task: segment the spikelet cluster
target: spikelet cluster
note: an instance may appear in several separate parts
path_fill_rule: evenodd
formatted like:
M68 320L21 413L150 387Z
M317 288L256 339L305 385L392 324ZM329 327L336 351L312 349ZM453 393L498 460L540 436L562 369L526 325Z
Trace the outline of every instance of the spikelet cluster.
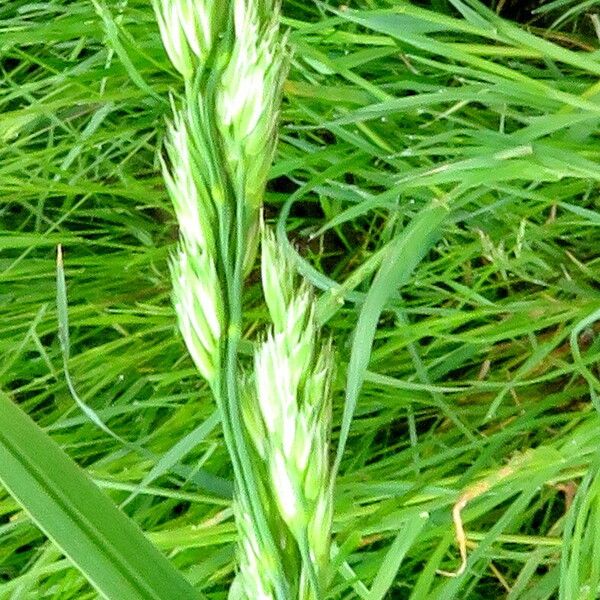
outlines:
M276 5L268 20L261 20L256 3L248 0L234 0L234 43L227 65L222 74L218 91L217 111L219 129L223 138L228 162L232 168L232 178L236 184L241 180L246 201L256 210L261 204L268 171L273 158L276 138L275 132L283 82L287 69L286 36L279 35L279 14Z
M265 2L261 9L259 2L252 0L233 0L233 46L219 82L216 106L218 115L217 124L222 139L231 184L238 194L244 198L246 210L245 227L249 233L243 271L248 271L254 261L259 241L259 216L270 167L276 147L276 129L284 79L287 73L288 57L286 49L287 36L279 33L279 2Z
M214 199L207 188L205 177L200 177L202 158L194 146L194 138L182 112L175 110L175 117L169 128L166 146L170 167L163 161L163 172L166 186L174 206L180 230L179 248L171 261L174 303L180 330L196 366L201 374L210 384L214 384L220 368L219 347L223 325L223 300L216 265L216 244L215 240L216 214Z
M164 177L180 228L179 248L172 259L173 292L179 327L198 370L211 385L219 402L221 362L231 306L230 274L242 267L246 272L253 263L260 238L259 217L269 169L275 149L276 128L283 83L287 68L286 37L279 34L279 0L153 0L162 39L170 60L185 82L184 98L175 102L165 145L168 159L163 162ZM251 463L252 480L258 489L236 493L235 511L240 537L240 567L229 597L238 600L314 600L325 583L329 551L332 511L329 458L333 354L330 342L321 339L316 321L312 290L298 278L271 231L263 228L261 260L263 291L273 325L255 352L253 374L246 377L239 400ZM267 522L255 516L257 498ZM244 493L257 494L250 500ZM244 252L237 252L241 240Z
M331 343L321 340L315 318L315 306L312 291L306 283L300 283L293 267L279 247L273 233L265 228L262 241L262 273L264 294L273 326L255 353L254 391L245 397L243 413L247 429L267 475L267 484L280 516L302 556L298 598L312 598L310 572L316 574L317 580L323 583L329 552L332 505L329 482L329 442L331 422L331 382L334 369Z
M275 147L275 132L286 62L285 41L278 33L279 16L277 3L240 0L218 3L209 0L153 0L162 39L169 58L186 82L184 99L173 106L174 117L168 128L166 147L168 161L163 161L164 179L175 210L180 230L179 248L171 263L175 306L181 331L194 362L204 378L214 385L220 369L220 341L225 326L222 281L219 271L231 257L220 254L222 247L231 247L237 231L232 216L241 198L242 210L235 215L243 224L245 254L242 267L246 273L253 264L259 239L258 226L260 208ZM208 69L216 85L208 85L202 74ZM234 24L233 35L228 35L224 29L229 20Z

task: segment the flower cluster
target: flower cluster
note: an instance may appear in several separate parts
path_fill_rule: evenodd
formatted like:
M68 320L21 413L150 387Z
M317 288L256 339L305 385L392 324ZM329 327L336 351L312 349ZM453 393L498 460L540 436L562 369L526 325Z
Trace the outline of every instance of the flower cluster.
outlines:
M234 183L243 182L243 192L248 203L255 209L261 205L268 170L273 159L276 137L275 132L281 95L281 87L286 73L287 55L285 48L287 43L286 37L279 35L279 13L275 10L266 22L261 22L256 4L245 0L234 0L234 44L226 67L219 82L217 107L219 129L225 142L226 155L231 166Z
M160 31L169 59L186 80L185 96L180 108L173 106L174 118L168 129L166 148L169 161L163 163L164 179L175 210L180 229L180 248L172 263L174 302L181 330L189 350L201 374L212 384L219 372L220 338L224 325L222 280L219 276L220 264L229 259L219 254L220 250L233 242L222 237L234 237L238 230L232 223L232 215L241 197L242 211L236 215L243 225L245 254L243 262L244 272L248 272L254 261L259 240L259 214L276 140L275 132L286 61L285 40L278 33L279 14L276 5L259 7L253 0L232 0L230 17L234 25L234 36L222 35L227 11L206 0L153 0ZM200 76L206 69L209 55L215 57L210 63L216 85L207 85Z
M249 234L243 271L248 272L254 261L259 240L259 215L269 172L276 146L276 131L283 84L287 71L288 56L286 50L287 36L279 34L279 7L277 3L272 3L270 14L265 8L260 9L257 2L246 0L233 0L233 14L234 44L218 84L216 108L217 112L217 124L224 146L230 180L237 194L244 198L246 211L245 226Z
M310 565L303 564L301 587L307 586L308 573L312 569L318 580L322 580L329 555L330 526L332 514L329 480L329 442L331 422L331 382L334 369L331 343L321 341L315 318L315 305L311 289L305 282L299 283L293 267L278 245L273 233L265 228L262 241L262 259L263 291L274 326L255 353L254 393L246 395L244 413L247 430L268 475L268 485L282 519L291 533L301 554L307 548Z

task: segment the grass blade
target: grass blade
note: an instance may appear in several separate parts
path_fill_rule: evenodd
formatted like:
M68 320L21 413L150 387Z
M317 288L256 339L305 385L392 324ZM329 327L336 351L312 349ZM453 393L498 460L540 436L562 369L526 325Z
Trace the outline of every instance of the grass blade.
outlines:
M419 536L429 517L428 513L421 513L413 518L409 519L396 537L381 564L374 581L369 595L367 600L383 600L394 583L396 576L404 558L417 537Z
M71 395L81 410L92 423L100 429L123 445L128 444L125 440L113 432L104 422L96 412L82 400L76 390L71 377L69 368L70 348L67 295L63 259L62 247L59 244L57 252L56 281L57 290L56 297L58 324L58 335L63 358L63 366L66 382Z
M366 374L376 330L381 313L388 299L406 282L413 271L437 239L440 226L448 214L448 208L436 202L420 212L413 220L390 244L387 260L384 260L376 275L359 314L358 322L355 329L348 369L345 402L338 446L333 473L338 471L348 437L351 423L358 398Z
M137 525L116 508L110 499L94 485L81 469L63 452L57 444L5 395L0 394L0 405L0 480L3 484L50 539L57 544L99 592L110 600L170 600L200 597L191 586L147 539Z

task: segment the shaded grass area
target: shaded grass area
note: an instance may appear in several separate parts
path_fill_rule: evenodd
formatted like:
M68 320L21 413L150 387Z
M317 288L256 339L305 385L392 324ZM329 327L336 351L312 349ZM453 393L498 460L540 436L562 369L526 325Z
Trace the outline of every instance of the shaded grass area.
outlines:
M321 289L320 312L337 344L340 368L336 389L336 441L341 422L348 364L357 353L370 354L369 339L352 335L375 284L385 300L340 472L335 523L339 570L331 597L436 599L467 598L595 598L600 580L593 554L598 552L599 467L598 366L599 351L598 178L600 105L598 40L590 20L599 3L555 2L538 5L532 30L503 19L475 2L396 3L371 0L342 6L288 1L284 5L295 51L283 109L279 155L272 171L267 214L275 221L293 193L286 229L298 252L299 267ZM197 429L215 413L209 392L198 380L174 327L167 262L177 232L157 165L171 93L180 86L163 53L151 10L140 0L121 5L58 1L38 5L14 0L0 7L0 108L0 385L112 496L197 587L213 598L223 598L232 576L235 533L230 510L230 467L217 425L206 435ZM0 598L92 598L97 596L6 493L0 497ZM121 445L90 422L72 400L64 381L55 310L54 248L64 245L70 308L72 355L69 367L80 396L112 429L138 449ZM400 290L376 275L411 222L431 208L445 209L439 233L406 251L425 256ZM255 284L247 294L247 349L265 321ZM460 577L442 575L462 567L454 507L461 508L468 562ZM498 13L510 16L508 1Z

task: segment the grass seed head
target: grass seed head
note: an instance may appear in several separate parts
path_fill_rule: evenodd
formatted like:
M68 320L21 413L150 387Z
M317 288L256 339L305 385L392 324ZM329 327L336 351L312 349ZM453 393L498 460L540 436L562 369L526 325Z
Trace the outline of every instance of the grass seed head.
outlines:
M275 148L277 122L283 82L287 69L286 37L279 34L279 6L273 6L273 12L265 19L252 0L234 0L234 38L232 50L221 77L217 97L218 126L224 141L225 152L232 171L233 178L242 188L242 192L251 210L257 211L262 202L269 168L272 161Z
M215 236L214 232L216 219L213 199L200 165L202 161L194 145L194 137L181 111L176 111L173 122L169 125L166 147L170 162L169 168L163 161L163 173L167 188L175 210L182 237L190 247L196 247L212 256L215 256Z
M256 448L269 476L268 484L280 515L299 546L307 542L314 558L316 572L321 572L327 563L331 526L329 443L331 423L331 381L334 363L331 342L322 342L316 321L313 295L307 284L301 281L270 230L263 227L262 258L264 294L274 326L255 352L254 392L246 392L244 409L245 425Z
M293 268L277 242L274 232L263 225L261 243L261 272L263 292L273 326L275 331L282 331L286 328L289 318L287 309L291 302L296 289L296 276Z
M274 590L275 586L273 581L276 576L276 572L273 561L266 549L262 546L254 528L253 522L243 500L238 498L235 504L236 521L239 532L240 543L238 547L239 559L239 571L229 596L230 600L275 600Z

